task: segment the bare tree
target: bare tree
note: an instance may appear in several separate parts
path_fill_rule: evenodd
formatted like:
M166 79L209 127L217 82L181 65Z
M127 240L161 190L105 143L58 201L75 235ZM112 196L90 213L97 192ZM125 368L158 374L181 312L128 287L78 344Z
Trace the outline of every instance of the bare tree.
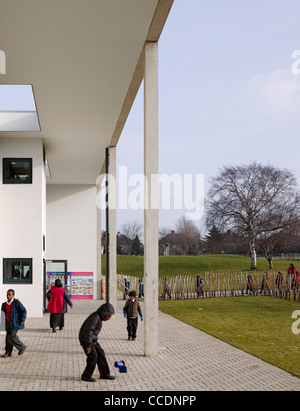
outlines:
M269 165L265 166L254 162L249 165L223 167L218 175L210 180L211 185L208 193L209 199L206 206L206 221L209 227L213 225L222 230L229 229L238 233L247 235L248 239L251 258L251 269L256 269L256 240L265 237L284 229L286 230L299 222L299 193L295 177L290 171Z
M131 242L129 249L128 255L132 254L131 253L132 245L136 237L140 238L143 232L143 225L141 224L137 221L133 221L133 222L124 223L120 228L121 234L122 234L128 238Z
M178 220L176 224L176 228L178 243L181 247L184 255L188 253L189 249L198 244L200 240L200 232L198 228L196 226L193 221L189 220L188 221L184 215L183 217L182 217Z
M263 233L257 240L257 242L269 264L269 268L273 270L273 257L274 253L281 249L281 250L285 250L289 247L293 245L298 243L299 239L299 225L297 224L293 225L277 232L273 233Z
M159 230L159 240L161 239L170 233L170 228L166 227L160 227Z

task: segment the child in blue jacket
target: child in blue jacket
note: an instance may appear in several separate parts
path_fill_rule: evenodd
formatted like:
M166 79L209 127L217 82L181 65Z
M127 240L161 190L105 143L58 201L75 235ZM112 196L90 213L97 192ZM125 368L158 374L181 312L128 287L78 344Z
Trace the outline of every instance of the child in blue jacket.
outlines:
M24 329L24 324L26 319L27 313L26 309L18 299L15 299L15 291L10 288L7 292L7 301L2 304L2 310L5 314L6 328L6 337L5 354L1 357L5 358L11 356L14 345L18 351L18 355L22 355L27 347L22 343L17 335L18 330Z

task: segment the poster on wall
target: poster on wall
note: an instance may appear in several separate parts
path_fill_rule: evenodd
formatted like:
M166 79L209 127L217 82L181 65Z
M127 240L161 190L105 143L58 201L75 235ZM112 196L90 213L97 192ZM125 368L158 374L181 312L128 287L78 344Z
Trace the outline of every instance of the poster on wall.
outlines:
M71 272L71 298L74 299L93 299L93 273L91 272Z
M71 296L70 291L70 273L67 273L68 275L67 287L65 284L65 273L63 272L47 272L46 281L46 289L47 291L51 289L52 286L54 286L55 282L56 279L60 279L63 287L65 287L69 296Z
M93 299L93 272L68 272L67 275L68 280L67 283L67 287L65 284L65 274L62 272L47 272L46 284L47 292L55 283L55 279L60 279L62 283L62 286L66 288L68 294L71 299Z

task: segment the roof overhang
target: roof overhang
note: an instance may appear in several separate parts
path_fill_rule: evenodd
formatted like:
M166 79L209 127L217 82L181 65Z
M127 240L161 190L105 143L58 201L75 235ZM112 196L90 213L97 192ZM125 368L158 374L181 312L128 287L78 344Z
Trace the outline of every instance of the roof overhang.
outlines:
M47 183L60 184L94 184L105 160L105 147L116 146L143 78L143 49L146 41L158 41L174 0L11 0L0 0L0 49L6 53L6 75L0 75L0 84L31 84L33 88L40 127L41 131L28 132L0 131L0 137L17 138L35 137L42 138L51 170L51 178Z

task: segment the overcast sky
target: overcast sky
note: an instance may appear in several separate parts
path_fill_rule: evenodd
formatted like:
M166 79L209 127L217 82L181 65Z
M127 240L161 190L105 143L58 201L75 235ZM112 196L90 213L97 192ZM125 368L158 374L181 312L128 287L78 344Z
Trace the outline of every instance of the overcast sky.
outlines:
M300 49L300 0L175 0L159 43L159 132L160 144L159 173L176 174L204 174L206 191L209 185L209 178L216 175L223 165L246 164L254 160L265 164L269 163L292 171L300 181L299 147L300 143L300 75L293 74L292 65L298 62L291 57L293 52ZM118 166L128 166L128 174L143 173L143 87L141 87L118 145L117 152ZM186 210L171 210L160 210L160 227L174 227L176 221ZM143 221L143 211L118 210L118 227L125 222L136 220Z

